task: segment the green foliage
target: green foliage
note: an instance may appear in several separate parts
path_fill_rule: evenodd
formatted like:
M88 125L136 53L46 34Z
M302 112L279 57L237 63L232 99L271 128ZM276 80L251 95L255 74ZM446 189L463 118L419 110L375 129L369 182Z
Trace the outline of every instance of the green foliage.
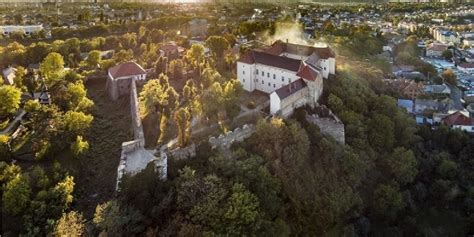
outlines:
M180 147L184 147L189 143L191 134L191 115L187 109L183 108L179 108L174 114L173 118L178 127L178 144Z
M0 161L8 161L11 156L11 152L9 143L10 141L10 137L7 135L2 134L1 136L0 134Z
M52 52L47 55L44 59L40 65L40 71L41 73L44 77L48 85L51 86L55 84L61 80L63 76L64 70L64 59L62 55L54 52Z
M75 212L76 211L71 211L67 213L63 213L62 217L60 218L55 227L54 234L54 236L80 236L84 233L85 227L85 221L81 213Z
M392 175L400 184L412 183L418 171L417 168L417 161L413 152L404 148L400 147L396 149L383 161L387 167L388 173Z
M398 189L400 188L389 185L380 184L374 192L374 198L373 209L376 214L382 217L386 217L390 219L394 219L398 214L405 206L402 195Z
M93 119L94 118L90 115L84 114L83 112L69 111L64 114L63 122L66 131L73 133L71 134L83 135L90 126Z
M71 150L74 155L74 156L78 157L86 152L89 148L89 144L88 142L83 140L82 136L77 136L75 142L71 144Z
M213 35L215 36L210 36L206 41L206 46L210 49L212 53L215 58L220 59L223 57L224 51L228 49L229 47L229 43L226 38L225 38L221 36L217 36Z
M91 51L90 51L86 60L88 67L92 68L96 68L98 64L99 66L101 62L101 52L97 50L93 50Z
M17 88L14 86L7 85L4 85L0 86L0 96L2 99L0 103L0 117L4 118L14 113L18 110L20 103L21 91Z
M28 178L20 173L19 173L9 180L3 188L3 195L2 199L3 205L8 212L14 215L18 215L24 211L28 206L30 200L31 192L32 192L28 182Z

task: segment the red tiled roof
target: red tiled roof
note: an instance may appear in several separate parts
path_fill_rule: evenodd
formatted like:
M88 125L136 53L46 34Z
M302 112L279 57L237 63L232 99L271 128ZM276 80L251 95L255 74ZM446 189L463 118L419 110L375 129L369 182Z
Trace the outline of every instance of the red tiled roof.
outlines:
M448 46L443 44L432 43L427 49L427 50L440 51L444 51L448 49Z
M466 68L474 68L474 63L461 63L459 66L459 67Z
M172 43L166 43L168 44L164 44L161 48L161 50L169 52L172 51L178 51L178 46L176 44Z
M141 66L134 62L127 62L115 66L109 69L109 72L113 78L126 77L138 75L146 74L146 72Z
M463 125L465 126L474 125L474 122L472 118L466 116L460 112L456 112L447 116L442 120L444 124L451 126L456 125Z
M310 66L306 65L300 69L296 75L304 79L311 81L315 81L319 73L311 68Z

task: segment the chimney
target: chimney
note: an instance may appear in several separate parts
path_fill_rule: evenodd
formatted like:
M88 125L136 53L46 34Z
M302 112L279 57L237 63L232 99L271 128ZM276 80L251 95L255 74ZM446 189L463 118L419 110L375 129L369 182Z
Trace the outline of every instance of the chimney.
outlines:
M289 43L289 39L287 37L286 41L287 45Z

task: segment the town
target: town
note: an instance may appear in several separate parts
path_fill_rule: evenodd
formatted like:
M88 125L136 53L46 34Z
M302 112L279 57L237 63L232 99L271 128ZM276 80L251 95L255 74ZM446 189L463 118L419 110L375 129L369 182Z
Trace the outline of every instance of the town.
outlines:
M0 234L6 236L199 236L203 235L354 236L414 235L443 236L465 236L474 233L474 24L474 4L420 1L309 3L294 2L202 1L120 3L108 2L31 1L0 3L0 179L2 198Z

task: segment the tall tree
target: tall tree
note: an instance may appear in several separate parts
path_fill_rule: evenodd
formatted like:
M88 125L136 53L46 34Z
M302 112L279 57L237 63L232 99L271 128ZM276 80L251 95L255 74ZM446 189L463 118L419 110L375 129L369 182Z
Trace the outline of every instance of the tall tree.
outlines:
M174 120L178 127L178 144L180 147L184 147L188 144L190 140L191 130L191 116L187 109L183 108L179 108L174 114Z
M64 71L64 61L63 56L57 53L53 52L49 53L40 65L40 71L44 78L45 78L46 82L50 87L55 84L62 79Z
M8 116L14 113L19 109L20 103L21 91L17 88L15 86L7 85L4 85L0 86L0 98L2 98L0 102L0 118Z
M194 69L198 71L199 75L201 75L201 69L203 64L205 60L204 48L202 45L198 44L193 44L190 49L187 50L185 57L188 62L192 65Z
M228 49L229 47L229 43L226 38L225 38L221 36L211 36L205 41L206 45L211 51L213 55L216 59L220 59L223 57L224 51Z

